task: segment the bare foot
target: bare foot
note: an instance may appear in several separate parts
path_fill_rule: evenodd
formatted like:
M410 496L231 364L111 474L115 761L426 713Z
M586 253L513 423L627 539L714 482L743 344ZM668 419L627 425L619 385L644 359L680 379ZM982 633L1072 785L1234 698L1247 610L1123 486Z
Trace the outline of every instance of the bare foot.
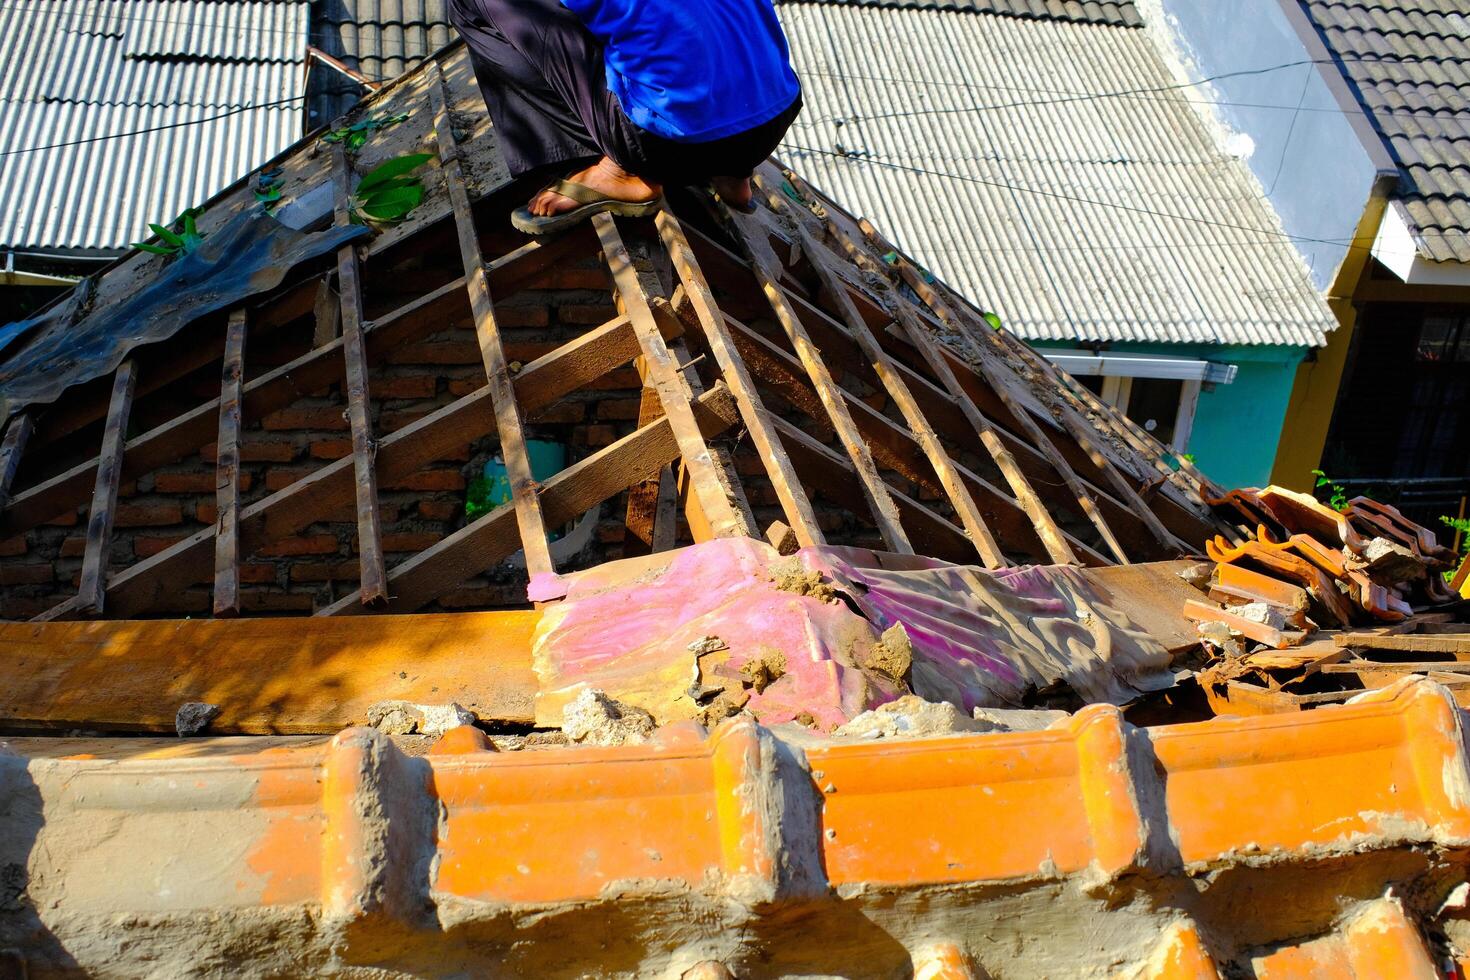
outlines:
M748 209L753 196L752 184L748 177L716 177L711 180L713 188L723 201L729 205L738 209Z
M662 192L660 185L651 183L625 171L607 157L603 157L593 165L567 178L571 182L582 184L616 200L631 202L645 202L657 199ZM533 197L526 207L532 215L547 216L564 213L580 206L578 202L546 189Z

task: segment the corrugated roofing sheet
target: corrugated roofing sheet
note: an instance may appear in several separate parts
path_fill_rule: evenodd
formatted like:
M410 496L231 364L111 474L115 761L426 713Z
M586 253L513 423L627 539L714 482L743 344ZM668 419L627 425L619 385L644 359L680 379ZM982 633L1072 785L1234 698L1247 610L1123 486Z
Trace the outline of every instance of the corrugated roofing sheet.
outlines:
M147 222L167 220L281 151L299 136L301 80L310 4L305 0L237 0L225 3L196 0L30 0L0 4L0 38L19 39L0 63L0 184L10 189L0 216L0 247L114 251L145 234Z
M1132 0L816 0L847 6L885 7L899 9L951 10L994 14L1032 19L1044 19L1136 27L1142 26L1142 20ZM777 0L777 3L806 2L810 0Z
M1302 8L1344 73L1404 177L1397 199L1402 202L1422 254L1431 260L1470 262L1470 10L1462 0L1301 0Z
M870 217L911 253L1027 339L1321 345L1336 321L1309 282L1306 268L1245 165L1225 154L1193 106L1166 96L1106 98L1094 94L1172 85L1174 80L1148 32L1083 24L841 4L786 4L779 8L805 88L806 107L780 152L791 165L850 209Z

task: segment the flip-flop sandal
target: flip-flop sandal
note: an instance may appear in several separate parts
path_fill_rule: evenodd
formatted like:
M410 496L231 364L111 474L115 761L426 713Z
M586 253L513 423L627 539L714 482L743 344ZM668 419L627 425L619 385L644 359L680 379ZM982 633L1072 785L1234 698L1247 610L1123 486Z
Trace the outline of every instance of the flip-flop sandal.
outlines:
M614 199L588 186L567 180L557 180L547 185L543 190L549 190L575 201L579 206L569 211L553 215L532 215L526 206L516 209L511 216L512 225L521 232L532 235L543 235L562 230L601 213L627 217L639 217L655 214L662 205L662 197L646 202L631 202Z

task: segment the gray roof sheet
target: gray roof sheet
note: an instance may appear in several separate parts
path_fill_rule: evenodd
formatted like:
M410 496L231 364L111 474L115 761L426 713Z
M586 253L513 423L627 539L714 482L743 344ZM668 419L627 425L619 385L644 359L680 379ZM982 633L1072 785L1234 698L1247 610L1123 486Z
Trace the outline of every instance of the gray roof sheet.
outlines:
M300 83L308 23L308 0L240 0L224 3L195 0L30 0L0 4L0 38L6 41L7 58L0 59L0 185L10 189L0 216L0 248L114 251L147 234L147 222L167 220L287 148L300 134Z
M448 22L447 0L315 0L312 5L311 33L314 45L375 81L386 81L403 73L458 36ZM325 123L347 111L364 95L364 88L339 74L314 70L310 100L313 124Z
M1300 0L1301 8L1335 59L1403 177L1397 198L1415 234L1420 252L1431 260L1470 262L1470 10L1462 0Z
M1071 22L970 15L959 11L895 9L853 4L785 4L780 8L807 104L780 152L787 162L849 209L868 216L909 252L1027 339L1321 345L1336 322L1309 280L1305 266L1247 166L1224 153L1215 134L1185 97L1099 98L1095 94L1173 85L1172 77L1150 32Z
M1143 21L1131 0L995 0L814 0L846 6L886 7L900 9L947 10L975 13L986 13L1030 19L1053 20L1135 27L1142 26ZM813 0L777 0L777 3L809 2Z

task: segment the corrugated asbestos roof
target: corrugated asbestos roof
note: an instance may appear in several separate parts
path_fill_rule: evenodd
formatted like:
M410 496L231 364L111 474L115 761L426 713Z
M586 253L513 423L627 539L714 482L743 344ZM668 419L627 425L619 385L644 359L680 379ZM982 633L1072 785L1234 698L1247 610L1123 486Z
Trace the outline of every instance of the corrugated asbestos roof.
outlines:
M1334 57L1404 177L1396 199L1402 202L1421 253L1432 260L1470 262L1470 15L1463 0L1301 0L1301 7Z
M1142 26L1143 21L1131 0L1026 0L816 0L846 6L882 7L900 9L946 10L986 13L1032 19L1043 19L1135 27ZM777 0L777 3L806 2L808 0Z
M146 233L147 222L168 220L289 146L300 133L300 92L309 4L306 0L153 0L28 0L0 5L0 37L7 40L7 56L0 65L0 186L7 187L6 207L0 211L0 247L69 250L117 250Z
M1306 268L1245 164L1226 155L1194 107L1169 95L1102 99L1093 94L1171 86L1175 81L1148 31L1073 23L850 5L788 4L780 8L807 103L780 152L786 161L853 211L867 215L936 272L1027 339L1321 345L1336 321L1309 282Z
M312 44L375 81L386 81L404 73L457 36L448 22L446 0L317 0L312 5ZM324 123L344 113L362 97L365 89L343 75L315 66L310 91L310 107L312 126Z

